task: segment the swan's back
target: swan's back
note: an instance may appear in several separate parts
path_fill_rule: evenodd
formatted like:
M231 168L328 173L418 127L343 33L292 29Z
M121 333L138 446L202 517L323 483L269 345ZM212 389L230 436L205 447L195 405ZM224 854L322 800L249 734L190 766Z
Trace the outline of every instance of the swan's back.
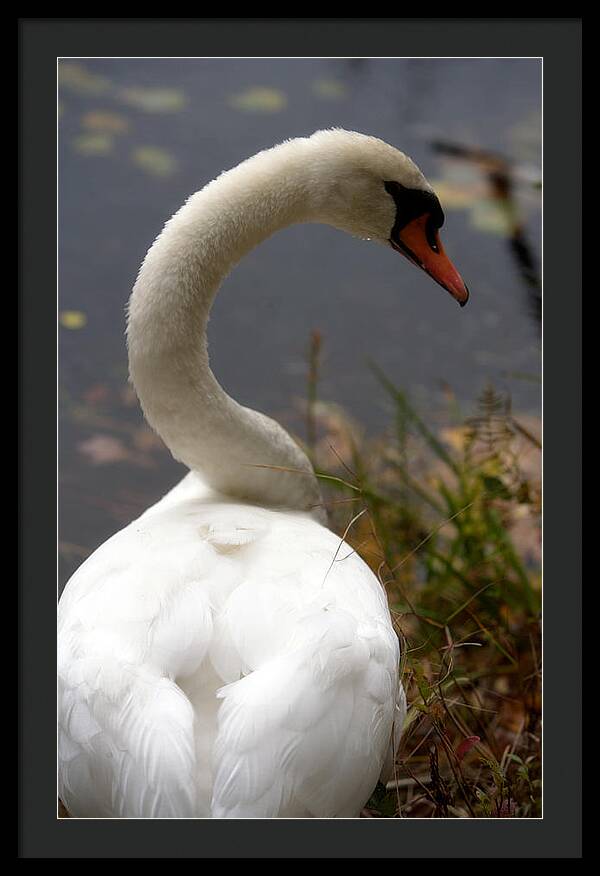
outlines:
M403 716L395 701L398 688L398 642L391 625L385 594L376 577L350 547L308 515L234 503L204 494L195 475L188 475L176 490L96 551L70 581L60 603L59 692L61 798L73 816L191 817L357 816L376 783L389 748L392 724L401 725Z

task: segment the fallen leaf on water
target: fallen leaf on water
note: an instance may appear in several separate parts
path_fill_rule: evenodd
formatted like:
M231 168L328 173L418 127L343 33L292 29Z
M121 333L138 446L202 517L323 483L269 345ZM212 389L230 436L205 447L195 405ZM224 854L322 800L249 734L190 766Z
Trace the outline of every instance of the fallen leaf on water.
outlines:
M340 81L332 79L318 79L313 82L312 89L313 91L318 97L326 99L339 99L345 97L347 93L346 86Z
M126 132L129 128L129 123L126 118L118 114L107 111L93 111L85 114L81 120L81 124L86 130L111 134L117 134Z
M248 89L230 97L228 103L235 109L253 112L266 112L268 113L282 111L287 105L287 96L281 91L273 88L256 86Z
M58 68L58 77L59 85L71 90L82 94L95 95L103 94L110 90L111 85L109 80L104 77L93 74L82 65L77 63L72 63L60 62Z
M122 90L117 94L118 99L127 104L147 112L159 113L164 112L174 112L182 110L188 100L182 91L176 89L162 88L157 89L138 87L131 87Z
M514 231L516 220L516 215L513 206L499 199L490 197L487 185L484 179L472 182L456 180L434 180L431 184L438 197L443 208L449 210L467 210L469 214L469 219L472 226L483 232L505 236L511 236Z
M101 465L128 460L130 457L130 453L122 441L112 436L104 434L98 434L78 444L78 450L94 465Z
M91 437L77 444L78 451L87 458L90 463L95 466L123 462L144 468L151 468L157 464L148 452L148 448L137 447L133 450L127 447L123 440L106 433L97 433Z
M73 145L76 150L82 154L98 156L105 155L112 151L113 144L113 140L111 135L105 132L95 132L91 133L84 133L79 136L73 141Z
M83 328L87 322L87 317L83 312L74 310L65 310L60 313L59 318L60 324L67 329L75 330Z
M143 170L151 175L159 177L165 177L173 174L177 168L177 161L167 152L159 148L147 146L148 147L140 147L132 151L132 160Z

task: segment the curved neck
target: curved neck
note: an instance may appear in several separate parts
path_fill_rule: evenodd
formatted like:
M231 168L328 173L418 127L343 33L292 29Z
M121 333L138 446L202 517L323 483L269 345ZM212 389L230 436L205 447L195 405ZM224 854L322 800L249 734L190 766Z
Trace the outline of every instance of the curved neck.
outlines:
M244 500L275 506L309 510L320 502L319 488L308 458L279 424L264 415L239 405L224 392L209 367L206 332L211 305L223 279L243 256L268 236L289 224L316 219L305 169L305 141L296 140L259 154L221 176L197 193L171 218L145 258L130 298L127 330L130 373L147 420L166 442L174 457L196 472L213 490ZM300 470L303 474L283 472L282 468Z

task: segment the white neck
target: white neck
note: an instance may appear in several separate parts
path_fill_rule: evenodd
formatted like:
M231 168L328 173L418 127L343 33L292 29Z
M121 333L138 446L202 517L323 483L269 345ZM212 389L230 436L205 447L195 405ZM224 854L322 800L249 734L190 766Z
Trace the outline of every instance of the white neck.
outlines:
M321 501L317 480L305 454L276 422L235 402L220 386L209 367L206 332L210 309L220 284L236 263L255 246L278 230L293 223L319 219L317 206L312 201L306 150L310 149L309 140L295 140L257 155L223 175L192 196L170 220L149 251L140 270L129 304L128 335L130 374L147 420L164 440L174 457L196 472L212 489L241 500L308 511ZM283 472L270 467L300 470L304 474Z

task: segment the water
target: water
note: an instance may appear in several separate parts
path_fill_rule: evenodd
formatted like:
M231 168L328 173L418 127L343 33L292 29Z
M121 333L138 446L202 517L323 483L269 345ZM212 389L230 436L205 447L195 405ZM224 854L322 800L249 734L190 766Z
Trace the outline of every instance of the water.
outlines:
M296 398L305 396L307 343L311 329L319 328L325 340L320 395L341 405L373 434L389 424L388 402L367 364L370 359L434 415L441 404L441 384L450 385L468 413L487 381L511 393L515 410L536 416L540 408L540 328L530 309L530 294L506 235L504 213L492 199L480 167L469 162L450 162L432 147L437 139L500 153L516 163L515 197L534 267L539 262L541 225L540 195L534 184L540 165L541 64L535 60L392 59L388 60L96 60L60 61L59 189L60 425L60 581L65 581L87 553L157 498L183 473L147 432L126 384L124 308L142 258L165 221L190 194L225 169L274 142L336 125L380 136L409 153L436 187L445 210L444 246L472 291L465 309L396 254L322 226L292 227L269 240L244 260L224 285L214 308L210 326L211 365L228 391L243 403L288 420Z

